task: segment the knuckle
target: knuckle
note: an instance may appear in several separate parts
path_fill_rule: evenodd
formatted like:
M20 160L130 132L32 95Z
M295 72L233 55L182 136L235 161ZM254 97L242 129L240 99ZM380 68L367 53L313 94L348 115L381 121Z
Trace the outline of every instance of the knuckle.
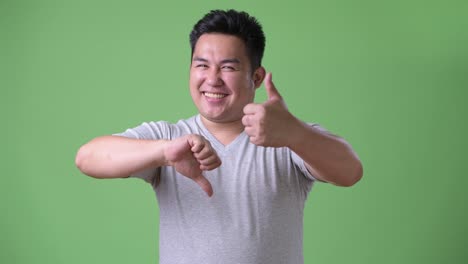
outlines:
M242 118L242 123L245 125L247 125L247 117L248 119L247 115L244 115Z
M254 144L257 144L257 138L255 137L250 137L250 142Z
M263 105L259 107L258 112L261 116L264 116L265 115L267 111L267 107Z

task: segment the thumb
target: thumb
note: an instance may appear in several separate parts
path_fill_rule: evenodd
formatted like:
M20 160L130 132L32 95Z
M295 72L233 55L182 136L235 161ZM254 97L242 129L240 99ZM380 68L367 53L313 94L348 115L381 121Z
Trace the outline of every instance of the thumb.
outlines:
M200 175L200 176L194 179L193 179L207 194L210 198L213 194L213 191L211 183L202 175Z
M282 98L279 92L276 88L272 81L272 74L271 72L266 75L264 83L265 86L268 99L268 100L277 99L282 99Z

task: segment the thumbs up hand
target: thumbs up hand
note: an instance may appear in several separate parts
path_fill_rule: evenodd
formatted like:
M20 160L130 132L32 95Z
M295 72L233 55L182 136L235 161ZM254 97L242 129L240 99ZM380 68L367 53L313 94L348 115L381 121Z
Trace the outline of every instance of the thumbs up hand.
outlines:
M271 147L281 147L288 146L290 131L299 121L289 112L285 103L282 97L272 81L272 73L267 73L264 83L267 94L267 101L261 104L251 103L245 106L243 110L244 114L242 122L245 127L245 133L249 136L252 143L260 146Z

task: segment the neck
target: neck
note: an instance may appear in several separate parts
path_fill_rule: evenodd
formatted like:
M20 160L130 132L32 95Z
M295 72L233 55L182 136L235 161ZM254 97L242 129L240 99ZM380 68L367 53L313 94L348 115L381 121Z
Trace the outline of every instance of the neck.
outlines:
M244 129L244 127L241 120L238 120L230 122L217 122L209 120L202 116L200 116L203 124L210 133L220 142L224 145L228 145L230 143L242 133Z

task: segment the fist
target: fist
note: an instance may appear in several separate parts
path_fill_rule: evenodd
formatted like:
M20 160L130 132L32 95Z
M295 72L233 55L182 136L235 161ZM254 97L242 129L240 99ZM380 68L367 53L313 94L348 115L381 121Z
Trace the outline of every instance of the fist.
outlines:
M210 142L200 135L191 134L193 135L187 135L173 140L168 143L164 151L164 155L167 161L168 165L172 166L181 174L193 180L211 197L213 193L212 187L209 181L203 176L202 171L215 169L221 165L221 161L216 152L211 145Z

